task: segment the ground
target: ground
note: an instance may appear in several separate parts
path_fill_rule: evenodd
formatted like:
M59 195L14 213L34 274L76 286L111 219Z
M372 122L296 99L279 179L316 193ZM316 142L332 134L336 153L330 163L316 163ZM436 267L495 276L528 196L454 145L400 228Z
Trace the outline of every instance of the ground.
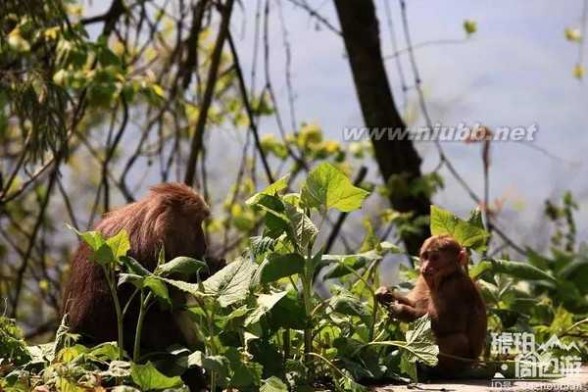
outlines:
M419 391L452 392L450 391L463 392L528 392L551 391L563 392L574 391L588 392L588 366L583 366L579 374L572 375L552 381L547 381L525 382L519 381L508 387L492 387L489 381L485 380L461 380L453 382L445 380L442 382L422 383L405 386L396 386L380 387L373 390L376 392L399 392L408 391L412 392Z

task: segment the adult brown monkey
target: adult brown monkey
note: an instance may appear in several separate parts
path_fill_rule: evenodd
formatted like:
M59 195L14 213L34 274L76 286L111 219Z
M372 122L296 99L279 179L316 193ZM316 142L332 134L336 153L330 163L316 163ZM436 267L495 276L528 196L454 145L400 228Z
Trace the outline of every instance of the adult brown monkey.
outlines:
M129 236L131 247L129 254L152 272L157 265L159 252L164 248L166 260L170 260L178 256L187 256L202 260L207 248L202 222L209 214L209 209L202 197L188 186L177 183L165 183L153 187L145 198L110 212L94 228L107 237L117 234L120 230L125 229ZM81 243L73 258L70 277L65 289L62 313L67 314L70 331L81 335L81 342L88 344L93 344L117 340L117 324L113 301L101 266L88 260L90 253L87 245ZM159 306L151 306L147 312L141 337L141 346L144 352L161 351L173 344L181 344L187 347L193 347L196 342L194 331L181 321L186 319L181 310L165 309ZM127 352L132 352L139 306L130 306L124 320L124 345ZM129 284L119 287L118 294L122 305L126 304L135 289ZM203 387L201 377L192 375L188 381L194 391ZM133 305L139 304L135 297Z
M390 315L400 320L410 322L428 313L431 320L431 327L440 351L438 364L433 370L433 375L450 376L470 366L483 350L487 328L486 308L478 288L462 267L467 264L467 252L454 239L446 235L431 237L424 242L420 250L421 273L412 291L406 297L382 287L376 291L376 299L389 308Z

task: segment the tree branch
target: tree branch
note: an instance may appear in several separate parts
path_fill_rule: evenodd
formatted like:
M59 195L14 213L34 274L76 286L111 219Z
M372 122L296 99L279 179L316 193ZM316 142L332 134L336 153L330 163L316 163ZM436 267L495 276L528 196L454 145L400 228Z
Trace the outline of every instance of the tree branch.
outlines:
M190 154L188 160L187 169L184 181L187 185L193 186L195 179L197 160L203 145L203 137L209 109L211 105L219 69L223 45L229 33L229 26L234 0L227 0L222 10L222 19L214 49L211 57L211 63L204 95L191 144Z

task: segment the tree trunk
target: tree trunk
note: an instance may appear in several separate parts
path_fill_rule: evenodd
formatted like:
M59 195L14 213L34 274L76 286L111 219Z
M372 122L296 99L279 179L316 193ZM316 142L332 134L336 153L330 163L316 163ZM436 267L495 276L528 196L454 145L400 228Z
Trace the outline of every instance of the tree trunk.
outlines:
M382 128L405 129L405 125L396 108L386 73L381 51L378 25L373 0L334 0L338 15L356 89L365 124L369 128ZM421 160L410 140L388 140L387 135L379 139L371 137L376 159L385 184L394 174L404 176L410 190L414 181L421 177L420 165ZM413 195L391 189L390 201L393 208L401 212L413 212L415 217L429 215L430 201L427 195ZM409 254L417 254L421 243L430 235L427 228L418 233L405 233L402 238Z

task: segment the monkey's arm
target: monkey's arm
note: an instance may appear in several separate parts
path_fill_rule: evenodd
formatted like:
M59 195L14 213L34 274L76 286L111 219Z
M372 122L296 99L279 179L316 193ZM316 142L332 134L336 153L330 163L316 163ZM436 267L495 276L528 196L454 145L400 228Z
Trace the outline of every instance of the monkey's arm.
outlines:
M400 304L393 304L388 307L390 316L402 321L407 322L411 322L423 316L427 313L427 310L419 307L416 307L404 304Z

